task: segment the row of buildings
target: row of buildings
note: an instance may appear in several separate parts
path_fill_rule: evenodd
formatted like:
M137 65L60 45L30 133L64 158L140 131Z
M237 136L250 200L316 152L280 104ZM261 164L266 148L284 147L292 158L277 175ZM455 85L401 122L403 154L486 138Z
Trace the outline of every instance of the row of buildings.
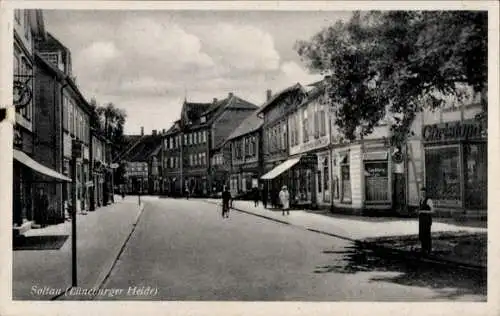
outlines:
M31 96L25 106L17 109L15 114L13 162L13 223L14 233L21 233L36 225L44 225L64 221L70 208L72 189L76 190L77 200L77 211L93 210L111 202L111 172L109 164L111 160L110 143L99 129L92 128L91 117L93 110L80 91L72 75L71 51L45 29L44 18L41 10L14 10L14 50L13 67L14 85L20 85ZM74 142L81 144L81 155L76 161L76 166L72 169L71 162Z
M408 215L418 206L419 192L422 187L426 187L440 214L458 214L484 218L487 213L487 131L475 117L481 111L480 97L469 91L469 97L462 101L450 97L446 105L440 110L419 112L411 127L412 133L403 147L395 148L390 145L390 116L382 120L370 135L351 141L344 140L336 127L334 110L324 102L325 89L324 81L308 85L296 84L274 94L269 90L264 104L257 106L230 93L225 99L204 103L184 102L180 117L169 129L150 136L155 138L151 151L140 150L140 140L134 150L147 155L130 160L128 173L143 180L144 193L182 196L188 191L191 196L211 196L220 194L224 185L229 186L233 196L243 198L257 185L271 202L282 186L287 185L291 194L291 203L293 207L328 208L335 211L352 213L387 212L394 211ZM130 169L142 163L144 172L140 175ZM147 172L155 166L155 173ZM129 188L133 191L133 185L130 180Z

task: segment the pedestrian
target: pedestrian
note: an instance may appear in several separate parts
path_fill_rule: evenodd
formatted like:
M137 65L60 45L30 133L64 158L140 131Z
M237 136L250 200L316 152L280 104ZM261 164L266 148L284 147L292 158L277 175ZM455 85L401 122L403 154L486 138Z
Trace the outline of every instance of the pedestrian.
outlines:
M432 216L434 209L433 201L427 197L426 189L422 187L421 192L421 198L419 204L419 239L421 243L421 248L422 252L426 254L430 254L432 247L431 231L432 221Z
M264 208L267 209L268 193L263 187L261 190L262 199L262 203Z
M287 189L287 186L283 186L281 191L279 193L279 198L281 203L282 213L283 217L285 214L289 215L289 197L290 199L289 193Z
M227 186L224 186L222 194L222 216L223 218L227 218L229 217L230 203L232 199L232 197L230 191L229 191Z
M256 187L253 187L252 191L253 191L252 193L254 201L254 206L257 207L258 207L259 202L260 198L260 195L259 188L255 186Z
M190 192L190 190L188 186L187 185L185 189L186 199L189 200Z
M35 206L35 222L39 225L43 227L47 224L47 217L48 207L49 203L47 195L45 193L44 188L39 188Z

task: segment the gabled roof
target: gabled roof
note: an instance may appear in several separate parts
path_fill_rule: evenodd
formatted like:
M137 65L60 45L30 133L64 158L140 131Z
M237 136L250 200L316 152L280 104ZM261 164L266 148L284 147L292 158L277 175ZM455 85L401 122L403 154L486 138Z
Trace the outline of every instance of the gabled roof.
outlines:
M120 159L121 160L132 162L146 162L149 158L161 144L162 139L160 135L144 135L134 144L128 150Z
M257 116L258 112L259 111L254 111L235 129L227 139L228 141L232 139L251 133L257 130L261 127L263 123L263 119Z
M263 112L267 109L278 99L282 96L286 94L295 90L301 90L305 92L305 90L301 84L300 83L296 83L296 84L286 88L283 90L274 95L267 101L262 105L257 113L258 114L262 113Z

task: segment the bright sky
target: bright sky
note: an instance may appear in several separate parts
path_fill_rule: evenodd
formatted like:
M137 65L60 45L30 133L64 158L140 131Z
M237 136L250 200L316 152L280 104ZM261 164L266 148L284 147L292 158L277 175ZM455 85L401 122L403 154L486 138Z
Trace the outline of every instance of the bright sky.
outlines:
M47 30L72 51L73 71L82 92L89 101L94 96L99 103L113 102L117 106L126 110L128 116L124 132L131 134L138 134L142 125L145 129L145 133L170 127L171 123L178 119L185 93L189 101L209 102L214 98L222 99L230 92L260 106L264 102L267 88L276 92L298 82L306 84L319 79L319 75L309 74L302 64L294 48L295 42L300 39L308 39L324 27L333 24L337 19L348 19L352 13L337 11L280 11L92 11L44 10L44 16Z

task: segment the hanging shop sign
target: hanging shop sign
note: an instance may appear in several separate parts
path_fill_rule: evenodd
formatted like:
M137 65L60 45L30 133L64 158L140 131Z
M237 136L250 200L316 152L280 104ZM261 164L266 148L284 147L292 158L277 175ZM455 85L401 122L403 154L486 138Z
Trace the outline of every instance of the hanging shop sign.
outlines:
M442 141L465 140L475 140L484 139L485 132L482 125L480 121L476 120L467 120L463 121L450 122L430 125L424 126L422 133L424 142L437 142Z
M16 109L20 109L28 105L32 99L33 94L30 83L29 83L33 76L27 75L16 75L13 84L13 103Z

